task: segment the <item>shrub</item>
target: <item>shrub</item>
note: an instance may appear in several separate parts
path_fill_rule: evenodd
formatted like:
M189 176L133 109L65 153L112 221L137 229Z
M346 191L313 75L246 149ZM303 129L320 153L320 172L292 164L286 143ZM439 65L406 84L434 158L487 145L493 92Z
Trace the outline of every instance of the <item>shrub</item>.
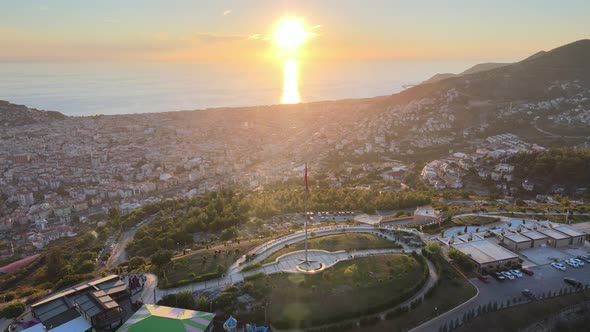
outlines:
M474 267L469 257L458 250L453 248L452 247L449 251L449 256L457 265L463 272L470 272L473 268Z
M25 312L26 308L26 307L25 303L21 302L12 302L2 310L2 316L3 316L7 318L15 318L19 316Z
M244 277L245 282L246 281L250 281L258 279L264 277L265 274L263 272L259 272L252 275Z
M259 262L257 263L251 264L243 268L241 271L244 272L249 271L260 267L263 265Z

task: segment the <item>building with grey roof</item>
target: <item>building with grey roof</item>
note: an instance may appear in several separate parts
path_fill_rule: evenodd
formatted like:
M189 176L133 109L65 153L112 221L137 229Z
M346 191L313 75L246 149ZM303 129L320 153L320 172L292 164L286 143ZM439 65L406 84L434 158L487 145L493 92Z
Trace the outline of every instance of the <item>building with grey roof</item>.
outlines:
M502 240L504 245L510 250L517 251L527 249L532 246L532 241L530 238L520 234L521 233L513 233L504 236Z
M123 322L124 314L118 302L127 298L129 294L127 286L116 274L106 277L83 283L51 295L35 303L31 307L32 315L41 321L42 326L48 331L52 331L57 328L75 320L80 323L82 318L94 331L110 330ZM82 332L88 329L74 329L73 325L83 328L84 324L70 324L67 330L73 332Z
M450 245L472 259L475 264L478 272L483 273L489 273L493 271L509 268L518 264L519 263L517 255L511 251L495 243L485 240L480 240L476 241L472 241Z
M572 243L572 236L567 234L562 231L556 229L566 226L560 226L554 228L538 229L537 231L542 234L548 237L547 241L547 245L554 248L567 246Z
M548 237L545 235L533 230L534 231L529 231L521 233L521 235L528 237L531 241L531 248L536 247L545 246L547 243Z
M568 244L571 245L583 245L585 240L585 234L573 228L563 225L561 226L555 227L554 230L558 231L568 236L569 236L570 239Z

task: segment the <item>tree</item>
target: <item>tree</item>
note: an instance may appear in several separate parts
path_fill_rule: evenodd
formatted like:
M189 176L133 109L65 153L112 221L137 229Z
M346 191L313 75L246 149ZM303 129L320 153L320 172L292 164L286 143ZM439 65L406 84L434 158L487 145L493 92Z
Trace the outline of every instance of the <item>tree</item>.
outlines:
M47 273L49 277L55 280L59 279L66 264L63 251L60 248L54 247L48 253L46 257L47 262L46 267L47 265Z
M440 253L441 249L441 247L439 243L432 241L427 244L425 248L428 252L435 255Z
M78 267L77 272L80 273L88 273L94 271L95 267L95 263L90 260L84 260Z
M173 252L170 250L158 250L157 252L153 254L150 258L151 262L159 269L163 268L166 265L170 262L173 256Z
M142 266L143 265L147 264L147 260L143 257L139 256L135 256L130 259L128 265L129 269L134 270Z
M200 311L204 311L206 312L210 310L210 302L208 298L204 296L200 296L195 302L195 306L194 310Z
M110 211L109 212L108 216L110 220L114 221L118 221L120 217L120 212L118 208L112 208L108 210Z
M223 231L220 237L221 240L225 241L237 238L238 234L238 231L236 227L234 226L228 228Z
M14 318L18 317L25 312L26 308L26 307L25 303L21 302L14 302L12 303L11 303L2 310L2 316L6 317L7 318Z
M469 257L457 249L451 248L449 251L449 256L458 266L463 272L470 272L473 268L474 266Z
M196 303L191 292L189 291L184 291L174 294L170 294L163 297L158 303L162 305L180 308L192 310L198 310Z

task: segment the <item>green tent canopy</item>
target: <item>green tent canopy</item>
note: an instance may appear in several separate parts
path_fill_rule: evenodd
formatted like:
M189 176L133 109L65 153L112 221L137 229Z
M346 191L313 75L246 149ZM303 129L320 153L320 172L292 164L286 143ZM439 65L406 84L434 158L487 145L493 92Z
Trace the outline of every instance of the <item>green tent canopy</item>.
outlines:
M117 332L160 332L164 331L169 332L203 332L207 330L213 319L215 314L184 309L157 305L145 304L118 329Z

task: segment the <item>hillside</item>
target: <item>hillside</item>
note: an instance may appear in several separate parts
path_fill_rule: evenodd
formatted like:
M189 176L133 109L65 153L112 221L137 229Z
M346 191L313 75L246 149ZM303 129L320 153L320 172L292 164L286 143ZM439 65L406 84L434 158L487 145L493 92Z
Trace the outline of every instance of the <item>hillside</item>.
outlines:
M372 132L374 137L379 135L389 151L412 155L425 150L437 150L446 151L472 144L474 139L510 132L532 141L552 146L583 144L589 137L590 113L590 40L581 40L546 52L542 52L516 63L489 70L447 79L430 84L422 84L393 95L379 103L384 110L358 126L355 132Z
M435 83L448 78L457 77L473 74L498 68L500 68L508 65L511 63L481 63L483 64L478 64L458 74L448 73L436 74L429 79L420 84L426 84Z
M9 102L0 100L0 127L13 126L19 126L29 124L48 122L64 119L68 117L61 113L52 111L43 111L21 105L13 104Z

